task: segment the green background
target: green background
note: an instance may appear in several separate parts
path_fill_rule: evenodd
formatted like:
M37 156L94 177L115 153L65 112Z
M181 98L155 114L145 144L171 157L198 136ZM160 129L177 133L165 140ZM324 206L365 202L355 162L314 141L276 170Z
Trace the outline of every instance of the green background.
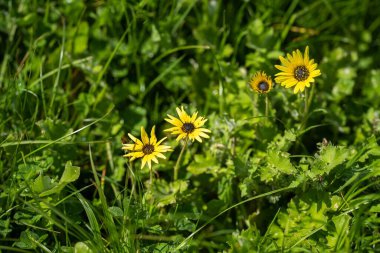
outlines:
M134 1L130 0L84 1L0 0L0 250L24 252L331 252L379 252L379 156L380 32L380 2L355 0L282 1L278 0L240 1L189 1ZM182 146L170 135L165 143L175 150L153 167L156 172L153 185L148 184L149 171L123 157L122 142L129 142L127 132L139 137L140 126L144 126L148 131L155 125L158 139L168 136L162 131L170 126L164 120L167 114L176 115L175 108L182 105L190 113L197 111L208 120L205 127L212 131L210 139L189 145L182 160L178 180L174 181L172 174ZM307 45L322 74L312 86L310 109L304 114L304 94L293 94L292 90L276 85L268 95L269 117L265 117L265 96L256 94L246 84L256 71L262 70L273 77L279 56L299 49L303 52Z

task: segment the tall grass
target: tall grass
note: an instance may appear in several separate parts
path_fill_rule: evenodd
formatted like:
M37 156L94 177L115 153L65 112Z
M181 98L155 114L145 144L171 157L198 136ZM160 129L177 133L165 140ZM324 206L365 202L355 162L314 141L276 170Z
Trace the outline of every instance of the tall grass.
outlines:
M379 252L379 246L379 121L380 68L379 63L380 4L376 1L343 0L291 1L270 0L250 1L128 1L70 1L0 1L0 92L0 252ZM192 143L180 159L178 181L172 175L182 147L171 135L165 142L175 150L154 167L154 181L149 184L149 169L140 169L140 161L131 162L123 157L122 142L131 143L126 133L138 136L141 125L149 129L156 124L158 139L167 135L162 131L170 126L163 119L182 104L190 112L197 111L208 119L205 127L212 131L210 140ZM310 90L306 111L304 94L296 94L278 84L266 97L253 93L247 84L252 74L262 70L274 77L279 56L297 49L303 51L307 44L322 73Z

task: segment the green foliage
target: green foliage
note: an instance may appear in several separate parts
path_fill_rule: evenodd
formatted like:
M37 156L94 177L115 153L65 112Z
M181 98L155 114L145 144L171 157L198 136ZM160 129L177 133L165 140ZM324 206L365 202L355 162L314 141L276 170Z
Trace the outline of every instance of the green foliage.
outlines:
M380 247L379 234L380 190L380 117L378 96L380 92L379 43L380 24L378 16L380 5L378 1L343 0L291 1L274 0L244 1L153 1L88 1L0 0L0 92L0 252L225 252L378 252ZM183 143L177 143L171 135L164 142L175 150L166 154L168 158L153 166L151 182L149 169L140 170L140 162L130 162L123 157L122 142L130 143L127 132L138 136L141 125L148 129L155 125L158 139L164 138L168 125L163 119L182 104L190 112L197 111L208 120L204 126L211 130L210 138L201 143L189 143L180 163L179 180L173 180L173 171ZM266 117L266 98L249 89L247 82L254 73L261 70L274 77L279 56L297 49L303 50L307 45L322 74L309 89L309 106L305 113L304 94L294 95L292 91L277 84L268 95L268 117Z

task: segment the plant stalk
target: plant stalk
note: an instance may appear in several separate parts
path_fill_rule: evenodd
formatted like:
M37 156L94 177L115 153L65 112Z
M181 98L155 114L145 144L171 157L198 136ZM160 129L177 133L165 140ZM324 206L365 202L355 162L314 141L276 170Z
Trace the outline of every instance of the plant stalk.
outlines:
M176 163L174 170L174 180L175 182L178 178L178 171L180 163L181 160L185 149L187 145L188 139L188 138L187 136L184 144L182 148Z
M269 99L267 94L265 94L265 114L266 122L268 122L269 112Z

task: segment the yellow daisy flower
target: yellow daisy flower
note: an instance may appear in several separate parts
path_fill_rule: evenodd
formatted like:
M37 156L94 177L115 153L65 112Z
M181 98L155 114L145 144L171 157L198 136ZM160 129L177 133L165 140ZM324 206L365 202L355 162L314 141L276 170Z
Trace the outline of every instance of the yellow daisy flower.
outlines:
M298 49L291 54L293 55L287 54L287 59L281 56L279 58L282 64L283 65L276 65L274 66L282 72L276 74L275 81L279 83L286 88L290 88L294 86L294 93L298 93L300 91L304 91L305 87L310 87L310 83L315 82L314 78L322 74L318 68L317 70L317 63L314 63L314 59L309 59L309 47L307 46L305 50L304 55Z
M205 138L209 138L209 135L205 134L211 132L210 130L202 127L205 123L208 120L202 117L197 117L197 112L193 113L191 117L186 113L183 107L179 108L177 106L176 110L179 117L180 118L176 118L168 114L168 118L164 119L175 127L170 128L163 131L168 131L172 134L178 134L177 141L188 138L192 140L196 139L197 141L202 142L201 137Z
M151 168L151 161L158 163L157 157L161 158L166 159L166 158L162 153L169 151L171 151L171 147L164 145L160 145L166 138L166 137L157 142L157 139L155 133L155 125L151 130L151 137L149 138L144 128L145 127L141 127L141 141L129 133L128 135L132 140L135 144L123 144L122 150L126 150L131 152L123 156L126 157L131 157L131 162L137 158L142 158L142 162L141 167L142 169L147 163L150 170Z
M271 77L266 75L265 72L258 72L253 76L252 76L249 82L250 87L255 91L259 93L268 93L272 89L273 85Z

